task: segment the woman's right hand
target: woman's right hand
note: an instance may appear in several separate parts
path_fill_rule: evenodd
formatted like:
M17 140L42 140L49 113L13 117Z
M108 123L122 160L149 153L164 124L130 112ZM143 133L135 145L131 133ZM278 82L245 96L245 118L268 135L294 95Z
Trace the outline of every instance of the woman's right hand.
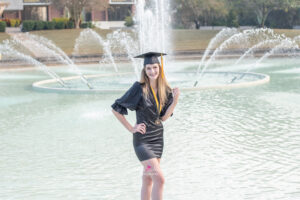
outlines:
M132 130L131 132L133 133L140 132L141 134L145 134L146 132L146 125L143 123L139 123L141 124L135 124L135 125Z

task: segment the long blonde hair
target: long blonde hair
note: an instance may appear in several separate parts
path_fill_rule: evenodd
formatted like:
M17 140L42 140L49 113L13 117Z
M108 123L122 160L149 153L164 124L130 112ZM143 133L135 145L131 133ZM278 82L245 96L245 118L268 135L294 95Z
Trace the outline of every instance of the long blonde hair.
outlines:
M162 79L161 72L162 74L162 69L160 64L158 64L159 66L159 74L157 80L157 88L160 107L162 108L165 104L167 100L167 94L171 92L171 88L168 83L165 76ZM149 98L150 88L150 81L146 73L145 68L147 66L144 66L141 72L141 76L140 83L145 84L141 87L143 87L143 94L145 98Z

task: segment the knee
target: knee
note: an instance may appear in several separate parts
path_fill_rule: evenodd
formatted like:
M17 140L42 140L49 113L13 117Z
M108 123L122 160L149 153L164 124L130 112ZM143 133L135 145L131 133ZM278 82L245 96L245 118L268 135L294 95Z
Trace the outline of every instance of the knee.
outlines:
M147 175L143 175L142 178L143 183L147 185L151 185L152 183L152 178L151 177Z
M165 179L163 175L161 174L155 174L153 177L154 182L158 184L163 185L165 183Z

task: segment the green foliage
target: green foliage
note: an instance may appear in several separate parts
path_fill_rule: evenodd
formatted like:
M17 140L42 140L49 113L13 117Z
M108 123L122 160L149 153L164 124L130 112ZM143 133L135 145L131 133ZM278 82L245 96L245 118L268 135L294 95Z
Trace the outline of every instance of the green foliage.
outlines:
M239 27L238 17L237 13L233 10L230 10L230 11L227 16L226 21L226 25L229 27Z
M95 28L95 26L91 23L93 22L87 22L88 24L88 28Z
M69 29L73 29L75 26L75 25L74 21L70 20L69 20L67 24L67 28Z
M43 21L35 21L34 31L35 30L43 30L45 26L45 25Z
M88 26L88 24L84 22L80 24L80 28L87 28Z
M131 16L127 16L125 19L125 26L130 27L134 25L134 22L132 17Z
M54 20L50 21L39 21L27 20L23 21L23 26L22 31L24 32L36 30L41 30L45 29L48 30L57 29L74 28L74 22L70 20L66 21L65 18L55 18ZM87 23L86 27L90 27L92 26L91 23Z
M208 25L215 26L227 26L227 20L226 22L227 19L223 17L217 17L219 18L215 18L212 22L211 24Z
M80 24L80 28L94 28L94 25L93 27L92 22L84 22Z
M55 22L53 21L47 21L46 24L45 29L46 29L50 30L55 29Z
M86 8L101 11L105 9L109 6L109 1L97 0L51 0L51 3L56 7L60 9L64 9L68 10L68 14L70 14L70 16L74 21L76 28L79 28L80 20L82 20L81 18L81 14L84 9Z
M6 26L6 22L4 21L0 21L0 32L5 32Z
M19 26L21 21L19 20L21 19L10 19L10 26L13 27L18 27Z
M68 18L54 18L51 20L55 22L55 28L58 29L63 29L67 28L67 27L69 20Z
M285 29L289 29L293 28L293 25L299 23L297 19L299 17L300 13L295 9L291 9L287 11L281 10L276 10L270 13L269 17L268 18L265 23L267 27L274 28Z
M174 12L173 21L173 27L191 28L192 23L197 30L201 26L221 26L226 25L232 27L238 27L239 25L256 26L263 27L266 25L272 27L292 27L293 25L300 24L295 18L298 14L289 10L299 10L300 5L298 0L208 0L174 0L173 8Z
M35 21L31 20L26 20L21 24L23 24L22 27L22 32L26 32L31 31L33 30L35 25Z
M175 19L175 23L177 24L181 24L185 26L194 23L196 29L199 29L201 25L202 26L212 25L214 20L218 18L226 16L227 12L226 1L224 0L208 0L210 1L204 0L175 0L174 7L175 5L174 10L176 10Z
M57 22L55 23L62 22L63 22L66 26L69 20L68 18L53 18L52 21Z
M11 26L10 21L10 19L6 18L5 18L0 21L5 21L6 23L6 27L10 27Z
M275 10L284 10L288 8L294 7L298 4L295 3L300 0L251 0L226 0L229 1L234 8L240 10L251 10L253 15L255 15L257 23L259 27L264 27L267 19L270 13Z
M58 21L56 22L55 23L55 28L58 29L64 29L66 27L66 23L65 25L64 21Z

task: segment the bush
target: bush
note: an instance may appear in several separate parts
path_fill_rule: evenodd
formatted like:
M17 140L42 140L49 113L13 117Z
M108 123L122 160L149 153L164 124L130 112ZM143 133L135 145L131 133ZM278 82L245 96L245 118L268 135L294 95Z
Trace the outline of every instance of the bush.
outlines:
M67 24L67 28L71 29L75 27L75 25L74 21L70 20L69 20Z
M47 28L47 21L42 21L43 23L43 29L46 30Z
M91 23L93 22L87 22L88 24L88 28L95 28L95 26Z
M230 27L239 27L238 18L238 16L236 12L232 10L230 10L228 15L227 18L227 26Z
M31 31L33 30L35 25L35 21L29 20L25 20L24 22L23 20L22 31L22 32L26 32Z
M227 19L223 17L217 17L219 18L215 18L212 22L211 25L214 26L227 26Z
M94 28L94 24L93 26L92 22L84 22L80 24L80 28Z
M10 26L13 27L18 27L20 24L20 19L10 19Z
M20 19L16 19L16 22L15 27L19 27L21 23L21 20Z
M84 22L80 24L80 28L88 28L88 23Z
M52 21L54 21L56 24L59 23L63 22L64 26L65 29L67 26L67 24L69 20L68 18L53 18ZM59 26L61 26L60 24ZM60 27L59 29L61 29Z
M47 21L45 27L45 29L51 30L55 28L55 22L53 21Z
M4 21L0 21L0 32L5 32L6 26L6 22Z
M10 21L10 20L6 18L4 19L0 20L6 22L6 27L10 27L11 26Z
M269 15L265 23L266 26L272 28L286 29L290 29L294 27L292 26L297 23L293 23L295 22L297 18L297 13L298 15L299 11L298 9L289 9L288 11L282 10L275 10L269 14Z
M62 21L57 21L59 22L55 22L55 28L58 29L64 29L65 27L65 23Z
M134 25L134 22L132 17L131 16L127 16L125 19L125 26L130 27Z
M34 30L43 30L45 26L44 22L42 21L35 21L35 25Z

